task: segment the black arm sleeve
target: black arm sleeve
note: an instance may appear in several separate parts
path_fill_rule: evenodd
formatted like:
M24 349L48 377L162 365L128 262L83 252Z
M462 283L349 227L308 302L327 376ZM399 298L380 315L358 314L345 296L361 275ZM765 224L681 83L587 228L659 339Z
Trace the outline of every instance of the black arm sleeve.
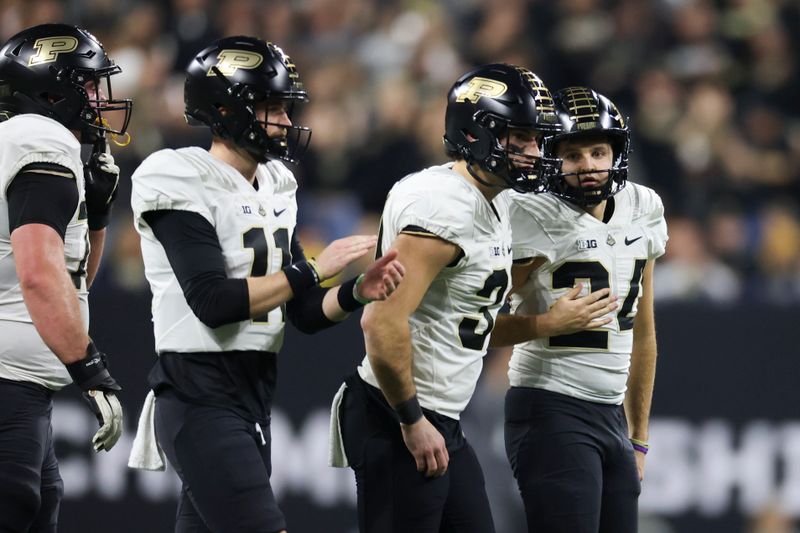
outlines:
M207 220L197 213L173 210L145 212L142 216L164 248L171 267L177 278L189 306L200 321L211 329L216 327L249 319L249 294L246 279L229 279L226 274L221 247L215 229Z
M28 165L22 168L8 186L7 195L9 222L9 232L13 232L18 227L33 223L44 224L53 228L64 241L67 227L78 205L79 197L76 181L70 170L58 165L42 163Z
M317 286L304 291L298 296L287 302L286 310L289 321L300 331L308 335L337 324L324 315L322 304L325 295L329 289ZM295 262L307 260L295 232L292 238L291 249L292 261Z

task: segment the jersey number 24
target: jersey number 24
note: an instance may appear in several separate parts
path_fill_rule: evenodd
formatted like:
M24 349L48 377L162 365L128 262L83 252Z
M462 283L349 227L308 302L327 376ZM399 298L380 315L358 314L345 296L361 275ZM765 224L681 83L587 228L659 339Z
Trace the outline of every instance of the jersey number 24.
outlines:
M587 262L565 262L552 273L552 283L554 289L573 288L577 279L589 279L592 292L609 287L609 272L600 262L589 261ZM572 334L549 337L549 345L553 348L571 347L597 349L604 350L608 349L608 331L585 330ZM617 314L620 332L633 329L633 307L639 295L642 273L646 263L646 259L636 259L634 264L633 273L629 283L629 291Z

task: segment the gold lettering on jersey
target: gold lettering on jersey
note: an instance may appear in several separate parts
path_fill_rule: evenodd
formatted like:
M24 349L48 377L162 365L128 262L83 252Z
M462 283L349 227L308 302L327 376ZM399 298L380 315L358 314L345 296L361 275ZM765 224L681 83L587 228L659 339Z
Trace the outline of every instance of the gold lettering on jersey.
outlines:
M34 43L34 48L37 49L37 53L31 56L28 63L29 67L56 61L59 54L72 52L77 49L78 41L75 37L69 36L56 36L37 39Z
M467 86L463 91L456 99L456 102L463 102L468 101L472 103L477 103L481 97L497 98L507 92L508 88L506 84L495 80L481 77L474 77L468 82Z
M253 69L259 66L263 60L263 56L257 53L244 50L234 49L227 49L221 51L217 57L219 61L215 66L224 76L233 76L239 68L248 69ZM207 76L216 76L214 69L209 69Z

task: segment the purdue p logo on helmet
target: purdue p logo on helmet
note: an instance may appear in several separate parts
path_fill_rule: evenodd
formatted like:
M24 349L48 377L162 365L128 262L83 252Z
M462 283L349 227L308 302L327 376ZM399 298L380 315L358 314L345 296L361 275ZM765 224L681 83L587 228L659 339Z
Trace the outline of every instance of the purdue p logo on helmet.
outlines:
M504 83L487 78L476 76L468 81L466 85L459 89L456 102L466 102L477 103L481 97L496 98L501 96L508 91L508 86Z
M451 157L459 158L501 178L507 186L520 192L542 192L549 182L549 177L558 171L558 161L543 157L530 157L529 164L523 167L512 162L506 149L501 143L501 138L508 134L510 128L528 129L543 133L554 133L560 130L549 91L542 81L528 69L508 64L489 64L467 73L457 80L449 92L446 113L444 142L446 150ZM517 160L524 158L516 155Z
M256 104L266 101L283 103L290 118L294 102L307 102L308 98L291 59L276 45L253 37L237 36L220 39L198 53L187 68L184 92L186 120L189 124L209 127L213 135L230 140L243 148L260 164L273 158L295 163L307 146L312 132L308 127L280 125L287 133L286 137L270 138L265 131L266 124L259 121L256 115Z
M220 52L217 57L219 60L215 67L210 68L208 72L208 76L216 76L217 70L226 76L233 76L239 68L249 69L253 69L259 66L263 61L263 56L257 53L244 50L227 49Z
M31 55L27 66L32 66L55 61L60 53L67 53L72 52L78 48L78 41L75 37L69 36L56 36L37 39L34 43L33 47L38 50L37 54Z
M101 43L86 30L66 24L43 24L26 29L11 37L0 49L0 119L6 119L18 114L32 113L42 115L57 121L67 128L80 132L81 143L92 143L108 132L120 135L126 132L133 104L129 99L113 99L110 77L123 71L107 55ZM111 127L106 117L115 112L122 112L117 130ZM104 85L105 98L101 98L99 91L90 95L85 88L91 80L96 89Z

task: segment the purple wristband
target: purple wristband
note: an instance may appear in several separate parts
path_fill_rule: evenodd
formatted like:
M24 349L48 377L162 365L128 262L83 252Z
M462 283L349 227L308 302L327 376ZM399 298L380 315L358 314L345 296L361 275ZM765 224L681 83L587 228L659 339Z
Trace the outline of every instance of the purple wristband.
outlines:
M636 443L632 443L634 450L641 452L641 453L646 455L650 449L646 446L644 446Z

